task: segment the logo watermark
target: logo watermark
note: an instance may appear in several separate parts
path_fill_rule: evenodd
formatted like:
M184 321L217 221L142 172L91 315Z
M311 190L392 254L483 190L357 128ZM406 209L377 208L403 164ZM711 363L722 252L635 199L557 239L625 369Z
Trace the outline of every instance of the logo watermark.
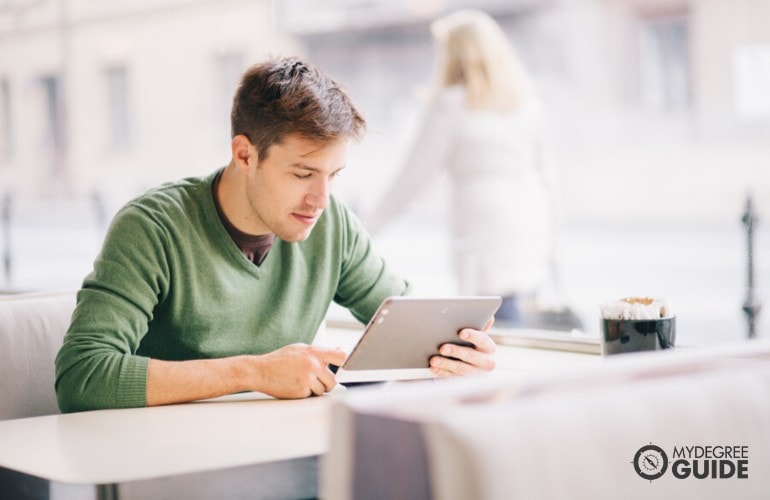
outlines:
M674 446L669 454L661 447L651 443L640 448L634 456L632 463L637 473L641 478L651 481L662 477L669 469L669 455L672 459L670 470L672 475L677 479L749 479L749 450L747 445L714 445Z
M634 456L633 464L638 475L643 478L651 481L659 478L667 471L668 465L668 459L667 455L663 449L653 444L649 444L640 448Z

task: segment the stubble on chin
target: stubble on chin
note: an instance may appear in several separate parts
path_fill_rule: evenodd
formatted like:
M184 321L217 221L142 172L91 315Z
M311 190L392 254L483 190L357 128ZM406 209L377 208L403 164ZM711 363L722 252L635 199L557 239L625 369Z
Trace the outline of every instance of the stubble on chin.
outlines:
M286 231L282 232L285 234L277 234L278 237L285 242L291 243L295 243L304 241L309 238L315 226L314 224L312 227L300 231L296 231L290 232Z

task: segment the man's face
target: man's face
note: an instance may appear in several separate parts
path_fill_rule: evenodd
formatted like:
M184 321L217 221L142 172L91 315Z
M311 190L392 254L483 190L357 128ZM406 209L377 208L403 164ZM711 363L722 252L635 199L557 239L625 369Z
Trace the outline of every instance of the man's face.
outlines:
M330 143L321 143L309 140L297 135L289 135L280 143L269 147L267 157L259 156L258 164L248 164L246 195L255 226L261 229L259 234L271 232L286 242L302 241L308 237L318 219L328 205L331 187L334 179L344 167L348 149L348 139L343 139Z

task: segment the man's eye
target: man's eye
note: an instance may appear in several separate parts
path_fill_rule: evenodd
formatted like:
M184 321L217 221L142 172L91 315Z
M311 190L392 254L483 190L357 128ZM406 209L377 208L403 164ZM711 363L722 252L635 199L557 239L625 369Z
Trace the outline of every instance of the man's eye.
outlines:
M312 174L310 173L306 173L308 174L294 174L295 177L299 179L306 179L310 178Z

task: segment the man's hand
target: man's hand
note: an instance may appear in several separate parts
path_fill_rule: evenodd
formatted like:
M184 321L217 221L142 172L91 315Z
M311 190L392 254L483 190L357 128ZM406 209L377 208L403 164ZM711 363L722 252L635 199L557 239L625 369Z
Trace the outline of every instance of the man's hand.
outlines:
M328 368L328 364L341 365L346 358L346 353L339 349L324 348L302 344L292 344L256 358L253 367L253 385L252 390L264 393L280 399L293 399L321 395L332 390L337 385L334 375Z
M495 320L491 319L482 331L468 328L462 330L458 333L460 340L472 343L474 347L467 347L449 343L440 346L440 356L433 356L430 361L430 366L433 373L439 377L463 376L483 373L492 371L496 365L494 355L496 351L496 345L487 333Z
M264 355L244 355L222 358L179 361L149 360L146 402L148 406L185 402L215 397L243 391L261 392L279 398L302 398L314 395L321 395L333 389L336 384L334 374L328 369L327 364L341 365L346 357L345 351L337 349L329 349L300 344L293 344Z

